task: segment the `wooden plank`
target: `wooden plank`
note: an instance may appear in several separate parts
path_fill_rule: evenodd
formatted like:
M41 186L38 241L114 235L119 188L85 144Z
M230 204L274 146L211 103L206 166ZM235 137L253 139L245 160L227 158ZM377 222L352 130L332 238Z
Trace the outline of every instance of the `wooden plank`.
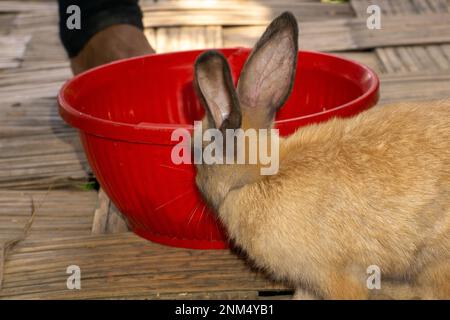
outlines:
M134 298L138 296L149 298L156 298L162 295L176 295L182 293L193 294L209 292L242 292L284 290L290 288L285 285L268 280L262 273L252 270L246 262L228 250L191 250L166 247L143 240L130 233L96 236L83 236L71 238L47 240L26 240L18 244L8 255L5 263L3 287L0 291L0 299L39 299ZM81 269L81 282L82 290L67 290L66 283L67 279L66 268L71 265L78 265Z
M448 72L444 72L437 74L426 74L419 72L420 73L398 74L400 75L392 74L381 75L381 84L380 105L388 103L407 101L431 100L444 99L450 99L450 75Z
M57 8L57 4L53 2L47 1L8 1L2 0L0 3L0 13L19 12L24 12L37 11L44 12L49 11L56 12Z
M4 36L8 35L11 31L13 26L13 22L16 16L16 14L8 14L2 13L4 14L0 14L0 35Z
M28 45L23 58L23 67L30 67L28 66L36 67L40 66L44 67L47 65L66 63L68 66L68 57L63 46L60 41L58 33L57 24L54 24L51 28L43 30L39 29L31 33L32 37Z
M146 38L153 49L155 49L157 45L156 40L156 28L146 28L145 30L144 28L144 33L146 37Z
M35 99L48 98L56 98L58 92L64 81L59 81L55 82L46 83L24 84L19 84L11 86L0 87L0 98L2 101L2 103L11 103L9 104L20 103L30 101Z
M19 35L30 35L37 32L43 33L44 38L46 34L54 33L54 31L59 31L59 17L56 11L40 11L36 12L30 12L18 13L15 18L12 25L13 29L11 33Z
M222 26L202 26L200 27L181 27L161 28L157 28L154 33L147 31L146 35L156 52L160 53L178 51L198 49L209 48L218 48L223 46L222 37Z
M53 64L54 67L45 66L45 67L37 65L31 68L27 66L23 69L16 69L6 72L0 74L0 105L8 104L9 105L28 102L40 99L50 98L55 99L61 86L71 75L67 62L59 63L55 61Z
M377 73L379 73L383 72L383 66L380 62L378 56L372 51L366 51L362 52L358 51L352 51L350 52L333 52L333 54L352 60L356 61L365 65L369 67Z
M387 48L377 48L375 51L379 58L385 72L392 73L398 73L422 71L427 73L450 69L449 48L438 44L437 45L413 46L406 46ZM382 25L385 16L407 16L414 20L417 15L440 13L449 13L449 6L447 0L430 0L426 1L408 0L378 0L374 1L364 0L356 0L350 2L355 10L356 14L361 17L367 16L366 10L367 6L371 4L379 5L383 13L382 18Z
M406 15L428 13L442 13L449 12L448 0L377 0L351 0L350 3L356 14L360 16L367 15L366 11L368 6L373 5L378 5L383 13L381 14L394 15Z
M141 5L144 12L144 25L149 28L154 27L191 26L220 25L224 26L237 25L265 25L278 15L287 10L291 11L300 21L346 18L354 16L353 10L348 3L336 4L330 4L315 2L293 1L266 1L262 2L230 0L216 1L206 3L200 0L178 1L166 1L151 2L153 1L144 1Z
M403 46L398 52L395 48L390 48L388 47L378 51L376 48L376 52L383 64L384 68L386 72L391 73L401 71L405 71L407 70L404 65L400 59L400 54L402 54L404 61L410 61L410 67L416 69L415 64Z
M0 104L8 104L21 103L38 99L47 98L55 98L61 86L71 75L70 69L68 67L67 61L63 62L54 61L52 66L48 66L44 67L37 64L32 67L26 66L22 69L15 69L4 72L0 74Z
M39 65L27 66L22 66L21 68L12 70L7 70L1 73L0 74L0 87L6 87L5 91L9 89L8 86L13 86L23 84L34 84L37 82L47 82L52 83L57 82L61 82L65 81L70 78L72 74L67 62L56 63L56 61L53 65L49 66L43 67ZM4 101L2 100L0 103Z
M22 60L24 56L27 43L30 41L30 36L0 36L0 69L15 68L19 67Z
M92 234L100 234L115 233L128 232L129 230L125 219L120 212L115 206L102 189L99 190L98 197L98 203L97 208L95 211L94 218L92 226Z
M299 40L300 48L313 50L332 51L340 51L360 49L368 49L378 47L395 46L419 44L427 44L445 42L450 42L450 14L424 14L426 15L404 16L385 16L383 19L383 28L379 30L369 30L366 26L366 18L357 18L341 20L332 20L316 22L300 22L300 35ZM224 46L247 46L251 47L261 35L265 28L264 26L255 26L251 27L236 27L224 28Z
M98 194L98 198L97 207L94 213L94 217L92 227L92 234L101 234L105 233L106 225L107 224L110 201L107 196L105 192L101 189Z
M86 235L90 234L94 210L97 203L97 192L93 191L68 191L50 190L40 191L36 190L22 191L0 190L0 242L11 239L20 235L31 214L31 209L34 208L35 212L35 216L27 238L45 238Z
M111 200L110 199L109 212L107 222L105 230L105 233L118 233L131 231L128 225L125 217L117 208Z
M0 103L0 139L4 138L8 138L43 134L62 133L73 133L76 131L64 123L59 114L56 99L38 99L26 102L12 104Z
M89 179L89 169L76 132L65 124L59 116L55 98L62 83L71 75L66 62L62 65L55 64L54 68L29 67L0 73L0 188L22 189L29 188L46 189L50 186L57 188L65 186L81 186Z
M50 186L57 188L64 186L81 186L87 182L89 178L89 168L77 134L74 132L55 133L0 139L0 188L13 189L23 189L27 188L46 189Z

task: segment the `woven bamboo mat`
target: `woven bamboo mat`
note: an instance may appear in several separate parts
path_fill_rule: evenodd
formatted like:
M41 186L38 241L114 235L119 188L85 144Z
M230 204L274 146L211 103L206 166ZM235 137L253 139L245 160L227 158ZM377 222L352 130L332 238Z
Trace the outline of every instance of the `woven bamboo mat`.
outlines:
M0 299L23 298L33 299L52 298L261 298L288 297L292 290L288 286L270 281L266 276L251 268L242 257L231 251L200 251L169 248L145 241L128 232L120 214L102 191L87 190L90 172L75 131L63 123L57 112L55 97L62 83L71 76L68 61L58 39L56 2L41 0L37 1L0 1L0 272L1 278ZM448 0L354 0L341 4L324 4L317 0L223 0L203 2L199 0L141 0L147 37L157 52L162 52L228 46L252 46L270 20L282 11L291 10L299 18L301 48L328 51L364 63L381 75L381 104L412 100L450 99L450 17ZM378 4L382 10L382 30L366 29L366 9L369 4ZM82 290L66 290L67 267L71 265L79 265L82 275Z

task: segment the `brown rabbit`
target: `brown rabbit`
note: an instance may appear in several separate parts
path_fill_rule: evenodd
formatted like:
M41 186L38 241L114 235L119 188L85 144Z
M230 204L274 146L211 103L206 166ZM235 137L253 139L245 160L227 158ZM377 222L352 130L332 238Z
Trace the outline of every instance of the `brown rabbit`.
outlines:
M402 281L421 292L423 298L450 298L450 102L404 103L369 110L349 119L333 119L325 123L303 127L287 138L279 138L279 170L277 174L264 176L260 174L261 163L253 164L197 165L196 183L204 198L217 213L235 243L244 250L255 264L271 273L275 278L289 281L298 288L297 297L336 299L367 299L370 292L367 286L367 268L372 265L379 266L383 279ZM195 67L195 85L207 112L203 123L207 128L228 129L271 128L277 111L287 99L292 89L297 60L298 26L292 14L284 13L271 23L256 45L244 66L236 90L233 85L228 64L224 57L216 51L205 52L197 59ZM249 142L242 147L249 148Z

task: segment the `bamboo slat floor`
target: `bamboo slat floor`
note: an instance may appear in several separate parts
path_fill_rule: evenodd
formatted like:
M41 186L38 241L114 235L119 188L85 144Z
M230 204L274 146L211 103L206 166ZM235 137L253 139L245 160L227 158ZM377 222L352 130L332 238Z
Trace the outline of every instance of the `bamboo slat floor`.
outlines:
M35 218L29 232L29 238L55 238L67 236L78 236L91 234L93 220L93 212L98 200L97 192L93 191L82 191L48 190L38 191L34 190L26 191L17 191L3 190L0 194L0 241L10 239L20 235L23 231L24 226L32 214L32 210L35 210Z
M301 32L299 44L301 49L328 51L337 51L370 49L378 47L405 45L419 45L444 42L450 42L450 13L434 13L432 14L415 15L413 19L409 16L384 16L382 29L375 31L366 28L366 18L353 18L329 20L325 23L321 21L299 22ZM224 28L224 46L235 46L240 45L251 46L264 30L264 26L253 26L249 27L236 27Z
M275 0L262 2L254 1L225 0L212 2L206 5L201 1L194 1L166 0L157 2L149 1L144 1L142 6L145 13L144 21L145 27L199 26L211 25L232 26L237 26L266 25L275 17L284 11L289 10L300 20L317 20L352 17L354 14L349 4L333 5L335 4L326 4L315 1L279 1Z
M16 36L0 36L0 69L13 68L18 68L20 65L20 61L24 55L26 46L31 37L25 36L20 37Z
M450 46L447 44L438 44L434 45L424 45L375 48L375 52L381 61L386 72L391 73L414 72L420 71L429 73L438 72L450 69ZM383 0L377 2L384 14L395 17L400 16L413 17L420 14L449 13L449 6L446 0L419 1L401 0ZM366 15L366 7L373 2L366 0L351 1L351 3L357 15L363 17Z
M421 73L408 75L388 75L381 77L381 95L379 105L403 101L414 101L442 99L449 99L450 75L448 72L443 72L438 74L425 75Z
M17 245L9 256L5 266L3 287L0 293L0 297L17 298L156 298L162 298L166 295L186 295L204 292L219 292L236 291L240 294L245 293L256 297L258 291L288 290L286 286L267 281L261 274L250 269L244 260L225 250L189 250L163 247L141 239L129 233L95 236L79 236L71 238L27 240ZM67 290L66 283L67 276L66 270L69 265L79 265L83 273L82 290Z
M202 251L170 248L148 242L128 232L121 215L102 191L86 190L90 172L75 131L64 124L58 115L55 98L61 84L71 76L68 60L58 38L56 3L50 0L33 1L0 1L0 299L25 298L29 299L60 298L90 299L115 298L156 299L166 298L251 298L256 299L289 297L293 290L288 285L274 282L250 266L240 255L232 251ZM222 0L203 2L199 0L141 0L147 37L157 52L164 52L202 48L238 46L252 46L270 20L282 11L291 9L299 20L301 48L328 51L366 64L379 73L381 81L380 107L386 103L417 100L450 99L450 22L449 3L445 0L354 0L341 4L324 4L317 0ZM366 28L367 7L371 4L379 5L382 11L382 30L370 30ZM67 267L71 265L80 265L82 272L82 290L66 290Z

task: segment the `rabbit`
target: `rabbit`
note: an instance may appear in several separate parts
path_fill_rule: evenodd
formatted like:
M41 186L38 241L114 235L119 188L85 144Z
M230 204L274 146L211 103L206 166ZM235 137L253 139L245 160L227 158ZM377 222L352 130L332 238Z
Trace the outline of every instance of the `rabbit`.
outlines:
M240 164L197 164L195 182L202 196L224 225L232 242L242 249L253 263L277 279L289 282L297 289L295 297L309 299L369 299L372 293L367 284L369 266L379 266L381 273L381 287L384 280L402 281L428 299L450 299L450 101L418 103L401 103L380 107L374 107L351 118L334 118L325 122L302 127L288 137L279 137L279 169L276 175L260 175L261 162ZM206 112L202 123L206 128L224 131L228 129L269 129L273 127L275 114L291 94L296 70L298 46L298 27L295 17L290 12L285 12L272 21L256 44L245 63L235 89L226 58L219 51L209 50L198 56L194 66L194 85L198 96ZM252 141L239 146L247 149ZM268 136L275 137L276 131Z

